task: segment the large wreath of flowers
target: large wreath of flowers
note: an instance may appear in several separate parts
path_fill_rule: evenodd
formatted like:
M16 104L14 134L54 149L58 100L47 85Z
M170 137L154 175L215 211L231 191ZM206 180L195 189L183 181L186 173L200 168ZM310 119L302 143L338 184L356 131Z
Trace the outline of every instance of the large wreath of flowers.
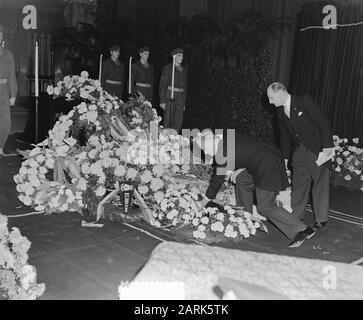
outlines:
M120 181L129 181L136 185L136 189L152 212L150 223L156 227L175 226L188 226L193 228L192 233L193 237L203 239L208 232L219 232L230 238L245 237L255 233L262 223L261 218L230 207L222 208L205 208L200 206L199 202L205 190L205 183L211 174L210 165L196 164L190 152L190 140L179 135L173 134L159 126L160 118L150 103L140 96L124 102L102 90L99 81L90 79L85 71L80 76L66 77L54 87L50 86L47 91L56 98L62 97L68 100L80 100L78 104L66 115L61 115L46 139L24 155L26 159L22 164L18 174L14 176L20 201L38 211L55 212L75 211L83 214L87 211L95 215L97 205L113 190L118 187ZM187 183L176 176L194 177L194 183ZM151 129L157 127L156 133Z

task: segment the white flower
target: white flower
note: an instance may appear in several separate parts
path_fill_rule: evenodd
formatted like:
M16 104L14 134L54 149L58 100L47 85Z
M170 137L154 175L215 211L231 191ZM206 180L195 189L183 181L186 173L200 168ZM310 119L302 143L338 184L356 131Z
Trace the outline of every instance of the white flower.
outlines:
M42 153L40 156L39 154L36 158L36 161L39 163L41 163L45 161L45 157Z
M77 106L78 111L81 115L82 114L88 111L87 106L85 102L82 102L81 104Z
M201 224L201 225L198 226L198 230L202 232L203 232L207 229L206 228L205 226Z
M126 179L131 179L131 180L135 179L138 173L138 171L136 169L132 168L128 168L126 177L128 178Z
M211 230L214 231L222 232L224 231L224 227L222 223L223 222L217 221L219 222L215 222L211 224Z
M69 203L73 203L75 201L75 197L72 191L73 190L67 189L66 189L65 193L67 196L68 197L67 202Z
M152 180L150 186L151 189L155 192L161 189L164 185L163 181L159 178L155 178L153 179Z
M343 160L339 157L337 157L336 162L339 164L337 165L342 165L343 164Z
M86 80L89 76L89 73L86 71L82 71L80 75L82 78L86 78Z
M78 182L77 188L82 191L86 191L87 187L87 182L84 178L80 178Z
M206 234L205 233L200 231L201 230L195 230L197 231L193 231L193 237L196 238L204 239L206 238Z
M95 194L97 196L102 196L106 193L106 189L102 186L100 186L96 189Z
M88 111L85 116L86 116L86 119L90 122L94 123L97 120L98 114L96 111Z
M198 218L194 218L192 221L192 225L194 226L198 226L199 224L199 219Z
M26 206L30 206L32 202L31 198L27 196L19 196L20 201L22 201ZM20 198L21 197L23 198Z
M144 185L138 187L138 191L139 191L141 195L144 195L148 193L149 191L149 190L148 186Z
M100 144L100 141L98 137L94 135L93 135L89 137L88 142L89 143L94 146L96 146Z
M250 234L247 227L244 223L240 224L239 225L239 231L245 238L250 236Z
M94 159L96 156L98 152L98 151L97 149L93 149L88 152L88 156L90 159Z
M47 90L48 95L53 95L54 91L54 89L52 85L48 85Z
M208 224L209 222L209 218L205 216L201 218L201 223L204 224Z
M160 202L164 197L164 193L161 191L159 191L154 194L154 198L157 203L161 203Z
M151 172L147 170L147 171L144 172L140 177L142 183L148 183L152 180L152 176Z
M335 169L336 172L341 172L341 167L337 166Z
M350 175L346 175L344 178L345 180L350 181L352 179Z
M158 228L159 228L161 227L161 223L159 221L155 221L154 223L153 221L154 226Z
M224 219L224 214L222 213L218 213L216 216L216 217L218 220L223 221Z
M36 147L30 151L29 156L32 157L42 152L42 149L38 147Z
M54 95L59 95L60 93L60 88L56 87L55 87L53 91Z
M348 155L350 155L350 152L348 151L344 151L343 154L346 158Z
M354 138L352 139L353 143L358 144L359 142L359 138Z
M56 154L59 156L67 156L67 153L69 149L69 146L65 145L61 146L56 149Z
M118 165L118 167L117 165L114 172L115 176L120 177L121 177L125 176L126 172L126 168L122 165Z
M201 218L203 215L203 213L199 211L196 213L196 216L197 218Z

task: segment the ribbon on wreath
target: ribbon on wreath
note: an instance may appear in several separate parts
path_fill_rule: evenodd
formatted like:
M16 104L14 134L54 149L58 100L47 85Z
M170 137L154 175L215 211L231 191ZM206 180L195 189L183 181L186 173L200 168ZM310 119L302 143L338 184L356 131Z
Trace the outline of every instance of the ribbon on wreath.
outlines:
M80 166L79 166L74 158L70 156L57 156L56 158L56 162L54 167L53 176L54 181L58 181L58 182L67 184L69 183L67 179L66 180L65 172L67 172L71 179L80 177Z

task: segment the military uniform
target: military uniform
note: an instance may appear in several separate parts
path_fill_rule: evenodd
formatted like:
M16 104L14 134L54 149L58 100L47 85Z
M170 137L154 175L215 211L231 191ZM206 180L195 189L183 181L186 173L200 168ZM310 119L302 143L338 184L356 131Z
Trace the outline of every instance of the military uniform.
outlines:
M153 95L153 85L154 75L153 66L148 63L145 65L139 60L132 65L131 80L131 92L134 93L141 92L145 97L148 101L152 101Z
M15 71L15 63L13 55L11 52L3 48L0 48L0 147L2 150L4 146L10 132L11 126L10 103L10 98L16 98L17 94L18 88Z
M179 132L181 130L183 122L183 114L185 106L187 90L187 71L185 67L180 66L175 68L174 89L174 99L171 103L172 75L172 68L173 64L167 64L163 69L160 81L159 89L160 99L160 103L166 103L164 114L164 128L171 128Z
M125 81L125 71L124 64L120 61L115 62L110 58L103 62L102 67L101 82L102 88L110 94L115 95L122 100Z

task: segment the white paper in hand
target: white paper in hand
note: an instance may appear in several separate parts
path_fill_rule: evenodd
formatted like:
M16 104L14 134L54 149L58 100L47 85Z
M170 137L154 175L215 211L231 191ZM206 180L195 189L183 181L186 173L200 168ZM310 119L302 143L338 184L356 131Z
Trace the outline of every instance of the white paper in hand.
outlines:
M329 156L327 156L322 152L319 153L318 158L316 162L317 165L320 166L326 162L333 158L334 154L335 154L333 150Z

